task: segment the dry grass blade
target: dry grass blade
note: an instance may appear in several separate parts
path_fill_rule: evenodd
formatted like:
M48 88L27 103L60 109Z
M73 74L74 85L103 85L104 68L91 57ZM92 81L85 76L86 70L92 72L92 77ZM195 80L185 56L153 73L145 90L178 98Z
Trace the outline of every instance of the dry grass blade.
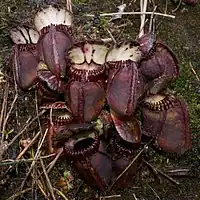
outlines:
M152 32L152 29L154 34L154 30L155 26L153 26L154 12L156 11L157 7L158 6L155 6L153 12L151 16L149 27L149 32Z
M63 194L64 193L59 190L55 188L52 189L56 192L56 193L62 197L63 197L64 200L70 200Z
M109 196L105 196L99 197L99 200L103 200L107 199L118 198L122 196L120 195L111 195Z
M155 190L149 185L148 186L152 191L157 199L160 200L161 200L161 199Z
M145 160L142 161L153 170L157 172L167 179L171 181L173 183L177 185L180 185L180 183L166 174L160 170L156 168L149 163Z
M121 12L120 14L125 15L139 15L143 14L148 15L152 15L152 12ZM162 16L163 17L167 17L175 19L175 16L173 15L166 14L155 12L154 15ZM104 17L116 15L120 13L104 13L99 15L100 17ZM90 14L85 15L88 17L94 17L97 15Z
M53 128L54 126L52 116L53 116L53 104L50 110L50 124Z
M14 72L14 76L15 90L15 96L13 102L12 101L11 107L6 116L3 124L3 133L5 130L5 128L9 117L13 109L18 98L18 89L16 81L15 73ZM2 139L3 141L3 136Z
M39 142L38 148L35 155L34 160L32 163L30 168L20 187L22 189L23 188L26 181L31 172L34 167L37 160L41 153L41 150L40 150L46 137L46 135L48 131L48 129L47 129L44 134L42 138L40 144Z
M13 109L18 98L18 90L16 80L15 73L14 75L15 91L15 96L11 104L10 110L8 112L6 116L5 115L6 110L7 110L5 107L4 111L4 115L3 115L0 117L4 116L4 121L1 121L0 127L1 126L3 122L2 135L1 141L3 144L4 139L4 135L7 123L8 120ZM7 95L5 99L4 100L6 99L6 103L8 100L8 92ZM9 83L7 83L8 85L9 86ZM9 147L8 145L7 148ZM9 87L7 88L9 89ZM7 106L7 103L6 104Z
M174 170L169 170L164 172L168 174L171 176L187 176L191 174L189 174L191 171L191 169L172 169Z
M190 67L192 71L196 77L197 80L200 81L200 79L195 70L194 69L194 68L191 62L189 62Z
M0 167L3 166L10 165L14 165L20 163L26 163L30 162L37 161L37 159L35 160L31 158L32 159L25 159L17 160L7 159L9 160L4 160L1 162L0 163ZM51 154L49 155L40 157L41 159L45 159L55 156L55 154Z
M168 0L166 0L165 3L165 8L164 12L166 15L167 11L168 5ZM153 1L153 5L155 8L155 1Z
M3 96L3 100L1 112L0 119L0 131L2 132L3 123L3 119L5 118L7 108L7 104L8 100L7 102L8 98L9 88L9 84L7 81L6 83ZM1 138L2 140L3 143L3 137Z
M4 158L2 158L4 153L7 149L8 148L7 143L6 141L0 144L0 162L2 159Z
M8 145L8 147L12 145L18 137L22 135L25 131L34 121L38 119L38 117L42 116L46 111L47 110L43 110L38 114L39 115L35 117L30 121L32 122L28 122L22 129L11 141Z
M103 38L100 40L106 43L111 42L113 42L112 38Z
M38 101L37 90L35 90L35 106L37 117L39 128L39 129L42 134L42 129L39 117L39 110L38 105L39 105Z
M131 1L128 5L128 7L132 5L131 4L136 2L138 0L131 0Z
M47 194L45 192L42 184L40 180L37 180L37 184L41 192L45 198L46 199L48 200L49 199Z
M115 45L117 43L114 37L109 29L106 29L109 34L111 38Z
M70 11L72 14L72 4L71 0L66 0L66 9Z
M135 194L133 193L134 200L138 200Z
M17 198L23 194L32 190L32 188L26 188L28 189L24 189L23 191L18 192L7 199L8 200L15 200L13 199Z
M54 166L57 161L63 152L63 148L60 148L58 151L56 156L54 160L49 164L47 168L48 168L47 171L48 174Z
M176 12L178 10L182 3L182 0L179 0L179 4L177 6L173 11L172 9L172 13Z
M53 200L56 200L53 189L51 182L49 178L46 170L42 159L40 159L41 165L46 179L48 188Z
M28 145L21 151L23 152L19 152L21 153L17 156L16 160L18 160L23 156L30 146L32 146L32 143L33 145L38 137L39 137L40 133L41 132L38 132Z
M124 170L117 178L113 184L106 190L109 191L110 191L117 182L130 168L137 159L141 156L144 151L146 151L146 150L151 142L153 141L151 139L138 153L130 163Z
M45 132L43 136L42 133L43 132L41 126L39 117L44 114L44 112L47 110L42 110L39 114L38 106L37 97L37 93L35 93L35 99L36 105L35 103L36 112L37 116L35 117L34 118L30 123L25 126L23 130L28 127L32 122L33 124L33 121L38 120L39 130L39 131L34 139L35 141L41 134L41 137L38 143L38 147L36 152L34 158L33 162L32 162L28 172L21 185L20 188L22 190L26 181L28 177L33 171L32 176L33 177L35 178L35 180L33 179L34 180L33 185L34 187L35 182L37 183L38 179L39 178L35 177L35 174L37 177L37 167L34 166L36 166L36 162L39 157L41 153L41 148L43 144L47 134L48 130L48 128ZM21 133L19 135L18 133L18 138L19 136L23 133Z
M62 153L63 153L63 148L62 148L58 149L58 150L56 154L56 156L51 163L48 163L50 164L46 167L47 173L48 175L49 173L54 166L57 161ZM43 175L43 171L39 176L38 178L39 178ZM55 155L54 153L53 155Z
M18 93L17 95L16 93L13 101L11 105L11 107L6 116L4 121L3 126L2 132L4 133L6 126L7 122L14 107L18 97ZM2 136L2 140L3 142L3 138Z
M8 120L13 109L18 97L18 93L16 92L13 102L12 102L10 110L6 114L7 108L8 97L9 91L9 84L7 81L6 84L3 97L3 102L1 111L0 120L0 130L2 134L1 138L0 151L0 160L2 160L2 157L4 153L8 148L8 146L7 142L4 142L5 131L7 123Z
M139 34L139 38L144 35L144 30L145 20L145 16L146 18L145 14L141 14L140 19L141 17L141 21ZM147 9L148 1L146 0L140 0L140 9L142 13L145 13Z

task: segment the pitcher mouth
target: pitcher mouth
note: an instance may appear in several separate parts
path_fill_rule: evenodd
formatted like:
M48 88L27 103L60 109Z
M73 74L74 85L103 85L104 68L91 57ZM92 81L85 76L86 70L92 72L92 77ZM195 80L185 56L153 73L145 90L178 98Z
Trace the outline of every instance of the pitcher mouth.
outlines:
M113 146L114 148L116 153L122 156L126 156L135 155L136 150L138 150L141 146L141 144L139 143L133 143L123 140L117 133L113 139Z
M92 81L98 80L101 76L103 76L105 70L105 66L104 65L106 60L106 56L108 49L106 45L102 42L98 41L83 41L73 45L73 47L69 50L67 55L67 59L71 65L70 68L70 72L69 70L70 75L74 80L81 81L81 80Z
M66 156L73 160L81 160L91 156L97 152L99 148L100 142L100 140L98 132L96 130L92 130L90 131L86 131L79 134L76 134L71 137L65 144L64 148Z
M48 113L47 112L46 119L48 122L52 122L54 125L61 126L66 125L72 122L73 118L72 115L65 102L57 102L53 103L47 103L40 106L40 109L46 109Z
M143 104L145 107L151 110L156 111L168 110L169 108L173 107L176 101L176 98L172 95L163 95L157 94L155 95L150 95L150 96L145 98Z

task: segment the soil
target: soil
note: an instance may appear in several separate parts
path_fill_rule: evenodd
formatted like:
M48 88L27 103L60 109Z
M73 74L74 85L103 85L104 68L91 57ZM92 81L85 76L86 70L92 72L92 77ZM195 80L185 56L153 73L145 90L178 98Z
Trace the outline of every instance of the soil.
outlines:
M157 199L168 200L200 200L200 80L200 2L195 6L190 7L183 4L173 13L179 2L160 0L157 5L157 12L165 12L169 14L175 15L175 19L164 17L156 17L156 28L157 38L161 40L171 48L179 60L180 68L180 77L168 88L175 94L187 103L190 116L190 125L192 140L192 148L182 155L173 155L161 152L154 149L148 149L148 162L158 169L165 173L169 170L182 169L188 169L189 172L182 174L171 174L172 179L180 183L176 184L164 176L156 175L145 164L135 179L131 187L125 190L115 191L100 195L112 196L108 199L124 199L153 200ZM72 6L74 17L74 34L75 40L86 39L91 39L110 38L109 30L117 41L124 40L134 40L137 36L139 31L140 19L139 15L127 15L116 21L110 22L110 17L104 17L100 18L97 14L101 13L116 12L117 7L123 3L118 0L101 0L101 2L90 0L74 0ZM0 1L0 70L5 74L4 81L0 83L0 104L2 109L3 101L6 97L6 89L8 89L6 111L5 115L0 122L1 126L5 121L5 117L12 106L16 91L12 71L10 67L9 58L13 44L9 37L9 31L12 27L23 24L31 26L33 22L34 13L47 4L41 0L20 0L16 1L8 0ZM28 177L22 190L20 186L26 175L32 162L21 162L13 164L12 162L19 154L21 150L20 141L34 138L38 131L38 123L36 119L23 133L3 154L2 161L0 159L0 199L45 199L45 198L38 187L32 187L32 183L37 179L36 173L32 173L33 176ZM53 186L63 192L69 200L75 199L79 200L94 199L99 193L95 190L86 186L70 166L66 160L60 159L55 166L49 175L50 180ZM19 95L10 114L4 130L1 134L1 139L4 134L4 142L9 143L23 128L26 125L29 118L33 118L37 115L35 105L37 101L34 90L27 92L23 92L18 88L17 90ZM72 189L68 190L58 185L59 179L66 178L64 174L70 171L74 179L72 182ZM33 158L36 152L38 143L35 143L22 158L26 159ZM122 1L127 4L126 11L139 11L138 3L131 3L131 0ZM62 195L55 192L56 199L65 199ZM45 166L51 162L52 158L44 159ZM96 18L86 17L84 14L95 14ZM65 6L65 1L59 1L58 6ZM10 164L2 164L8 159L12 160ZM45 151L41 156L48 155ZM39 166L37 170L41 171L41 166ZM25 193L20 195L20 190ZM121 195L117 198L113 195ZM151 4L149 10L153 9ZM58 2L49 0L48 2ZM0 151L3 152L2 145ZM26 191L27 188L33 188ZM47 197L46 199L51 199L51 197ZM43 177L42 183L45 182Z

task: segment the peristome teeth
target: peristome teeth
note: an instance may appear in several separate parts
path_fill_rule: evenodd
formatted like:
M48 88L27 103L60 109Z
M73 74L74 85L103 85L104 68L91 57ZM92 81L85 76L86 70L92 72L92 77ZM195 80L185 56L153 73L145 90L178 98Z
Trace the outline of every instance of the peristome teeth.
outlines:
M72 17L70 12L66 10L62 9L59 9L52 7L51 4L48 8L44 9L43 10L38 12L35 17L34 21L36 29L39 31L43 28L48 26L52 24L55 25L63 24L64 25L71 26L72 24Z
M72 117L70 113L68 112L60 114L59 113L58 118L62 120L67 120L71 118Z
M113 61L122 61L131 60L136 62L140 60L142 55L142 52L140 51L138 46L134 46L133 44L129 43L122 43L119 47L117 46L112 47L108 53L106 58L106 62Z
M22 25L21 27L19 27L11 29L10 34L10 36L12 40L15 44L26 44L33 43L33 44L37 43L37 42L39 38L39 33L36 31L32 29L23 27Z
M166 96L162 95L156 94L158 95L152 95L144 99L146 100L143 100L147 103L154 104L159 102L163 100L165 97Z

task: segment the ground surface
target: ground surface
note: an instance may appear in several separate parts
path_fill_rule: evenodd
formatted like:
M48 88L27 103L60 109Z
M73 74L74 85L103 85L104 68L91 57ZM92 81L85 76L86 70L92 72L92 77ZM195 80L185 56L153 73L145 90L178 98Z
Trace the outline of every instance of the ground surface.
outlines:
M170 46L179 59L181 72L179 78L170 88L182 99L186 101L189 107L193 148L183 155L178 157L156 152L152 150L149 151L150 157L149 162L154 166L164 172L170 169L191 169L185 176L172 177L181 183L177 186L165 178L157 179L145 168L136 179L132 187L123 191L112 192L105 195L121 195L121 197L111 199L136 199L134 193L138 199L152 200L156 199L173 200L196 200L200 199L200 80L199 82L200 73L200 3L195 7L190 7L182 5L174 14L176 19L164 18L161 17L157 18L157 36ZM20 132L26 124L28 119L36 116L34 91L29 93L25 93L18 90L19 95L10 115L7 123L3 124L14 99L16 91L14 87L14 83L8 60L12 45L8 35L10 28L21 23L30 25L35 12L43 5L43 1L39 0L20 0L16 1L8 0L0 1L0 70L6 74L6 82L0 84L0 103L1 107L5 104L4 99L7 98L7 110L4 117L1 120L0 124L4 134L4 141L10 142L14 136ZM114 23L110 23L108 18L94 19L85 17L85 13L113 12L117 11L116 6L120 5L122 2L118 0L102 0L101 2L90 0L73 0L73 7L76 31L75 30L76 38L109 38L108 28L116 40L129 39L133 39L137 36L139 28L139 16L127 16L120 20ZM25 192L24 196L12 197L20 192L20 186L26 175L30 167L31 162L6 165L0 164L0 199L5 199L14 197L9 199L45 199L38 188ZM34 121L23 133L5 152L3 156L3 160L12 159L14 160L20 152L19 143L21 139L33 138L36 134L39 126ZM85 186L81 180L73 173L75 181L72 184L72 188L68 194L68 199L93 199L97 192ZM49 176L54 187L65 171L70 169L68 165L65 161L58 161ZM38 178L34 175L27 179L26 183L22 190L31 187L33 180ZM159 2L157 11L164 13L166 6L166 1L163 0ZM171 13L177 6L170 1L167 1L167 13ZM138 6L126 0L124 3L131 4L127 7L126 11L138 10ZM35 154L34 145L23 158L33 158ZM45 161L45 166L50 160ZM60 196L56 199L62 199Z

